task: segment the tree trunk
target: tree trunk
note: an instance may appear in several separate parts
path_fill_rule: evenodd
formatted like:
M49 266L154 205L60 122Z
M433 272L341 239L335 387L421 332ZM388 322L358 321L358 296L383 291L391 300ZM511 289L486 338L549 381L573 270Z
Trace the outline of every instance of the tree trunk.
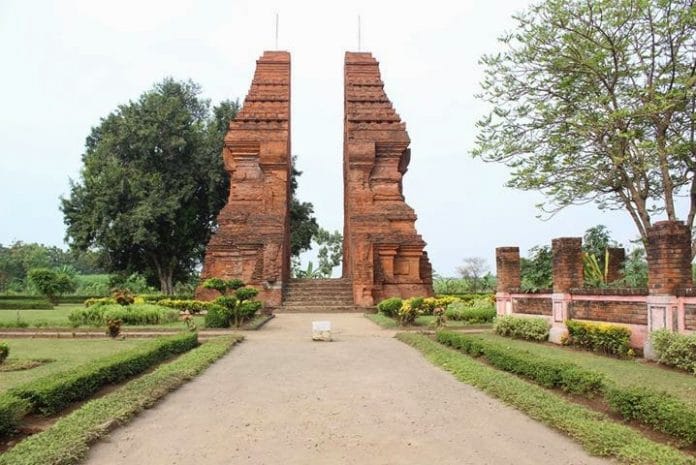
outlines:
M153 255L152 259L155 266L160 283L160 290L162 294L169 295L173 294L173 277L174 267L173 262L163 265L161 261L157 257Z

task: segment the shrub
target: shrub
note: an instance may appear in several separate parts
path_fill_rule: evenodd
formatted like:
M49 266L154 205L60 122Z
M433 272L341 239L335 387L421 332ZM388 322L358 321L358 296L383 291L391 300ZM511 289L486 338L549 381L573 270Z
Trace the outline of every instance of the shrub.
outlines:
M90 307L96 305L106 305L115 304L117 303L115 299L111 297L105 297L101 298L89 298L84 301L85 308L86 307Z
M396 315L399 324L403 326L408 326L413 324L420 313L424 303L424 299L421 297L415 297L404 301L403 301L401 306Z
M497 315L495 309L489 306L483 307L470 307L461 302L457 302L450 304L445 312L446 319L461 321L465 321L471 324L491 323Z
M6 434L14 432L22 418L30 411L30 405L28 401L7 393L3 394L0 394L0 436Z
M475 336L445 332L438 332L437 337L438 342L455 348L475 357L483 355L489 363L499 369L520 375L534 381L543 386L550 388L560 388L565 391L590 397L604 390L604 376L597 372L584 369L572 363L540 357L527 351L512 349L504 345Z
M75 291L77 284L73 276L67 273L60 271L56 271L45 268L36 268L29 270L27 275L29 282L42 294L46 296L51 303L58 304L58 298L63 294Z
M198 344L196 333L184 333L174 336L156 339L134 349L113 355L78 367L74 369L35 380L10 390L9 394L28 401L33 411L48 415L59 412L72 402L88 398L103 386L120 382L143 372L172 355L186 352Z
M110 305L98 305L82 309L76 309L71 312L68 317L73 326L87 325L94 326L101 326L105 325L108 319L120 319L124 325L156 325L165 323L176 322L179 318L179 311L161 306L149 304L134 304L125 307L117 304Z
M38 309L45 310L43 309L49 310L54 308L54 305L46 299L33 298L33 299L4 300L0 300L0 310L33 310Z
M1 342L0 343L0 364L1 364L6 360L9 355L9 347L7 343Z
M636 420L656 430L669 434L682 440L689 444L696 444L696 411L680 400L665 392L657 392L640 387L624 389L610 389L607 395L607 400L610 406L628 420Z
M397 297L393 297L381 301L377 306L378 311L386 316L393 317L397 316L398 312L403 304L402 299Z
M567 320L566 324L569 333L567 344L579 347L588 350L605 354L615 355L624 357L634 355L630 345L630 337L631 333L629 329L621 326L604 323L597 323L583 322L572 320Z
M533 317L518 317L510 315L506 315L495 320L494 326L494 330L496 334L503 336L542 342L548 340L550 325L547 320L543 318Z
M231 315L226 307L217 304L213 304L209 306L208 311L205 317L205 326L208 328L229 328L231 321Z
M242 280L238 279L233 279L226 281L226 285L227 289L234 290L236 290L245 286L246 285Z
M205 280L202 285L205 288L212 289L216 290L222 294L224 294L228 287L228 282L220 278L214 277Z
M688 335L670 332L666 330L659 330L651 333L650 336L653 348L657 354L658 358L658 362L685 370L696 375L696 334Z
M185 311L191 314L198 314L207 309L211 304L210 302L195 300L191 300L171 299L167 298L165 299L160 299L155 302L159 305L180 310L181 311Z
M127 306L132 304L136 301L129 289L123 289L115 289L112 294L112 296L116 303L122 306Z
M107 329L106 334L112 338L116 338L120 334L122 321L119 319L107 319L106 321Z
M250 300L254 298L258 295L259 291L252 287L242 287L235 290L235 295L240 302L243 301Z

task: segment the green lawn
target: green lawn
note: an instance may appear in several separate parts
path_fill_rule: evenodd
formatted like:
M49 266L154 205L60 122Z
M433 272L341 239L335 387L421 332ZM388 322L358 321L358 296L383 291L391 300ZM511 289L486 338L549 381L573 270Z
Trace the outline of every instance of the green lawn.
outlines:
M0 310L0 329L4 327L16 327L16 323L18 318L22 321L28 323L29 328L43 327L58 328L73 328L67 316L76 308L83 308L83 304L61 304L50 310ZM186 329L186 325L181 321L151 326L123 326L121 330L126 330L134 328L161 328ZM204 327L204 316L194 316L194 320L199 329ZM93 326L82 326L81 329L87 329L94 328Z
M365 314L366 317L383 328L388 329L394 329L399 328L398 322L394 319L386 316L380 313L374 314ZM434 322L436 317L431 315L424 315L416 318L415 324L413 326L414 328L423 329L433 328ZM471 325L464 321L447 320L445 327L453 329L462 328L478 328L482 327L487 328L491 326L490 324L479 325L481 324Z
M54 359L55 361L27 370L0 373L0 392L25 382L61 371L125 350L130 349L149 340L140 338L120 339L66 339L14 338L5 340L10 348L10 354L6 362L33 359Z
M608 380L621 387L642 386L668 392L691 404L696 408L696 376L664 368L655 364L638 359L634 360L622 360L549 344L540 344L502 337L488 333L483 333L478 336L503 343L513 348L517 348L536 354L555 359L572 362L582 367L595 370L604 374Z

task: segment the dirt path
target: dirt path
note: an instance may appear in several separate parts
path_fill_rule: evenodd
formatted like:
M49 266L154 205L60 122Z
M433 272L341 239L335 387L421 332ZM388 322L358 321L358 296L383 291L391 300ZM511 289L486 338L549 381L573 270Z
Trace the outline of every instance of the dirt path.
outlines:
M413 349L392 338L394 332L382 330L359 314L347 314L324 316L332 321L337 341L329 343L310 342L311 320L322 319L320 315L284 314L274 319L261 331L247 335L246 341L196 379L170 395L155 408L143 413L129 425L114 432L111 438L95 445L90 453L87 464L209 465L246 464L287 465L298 464L416 464L420 465L451 464L539 464L570 465L611 463L590 457L574 442L476 390L427 362Z

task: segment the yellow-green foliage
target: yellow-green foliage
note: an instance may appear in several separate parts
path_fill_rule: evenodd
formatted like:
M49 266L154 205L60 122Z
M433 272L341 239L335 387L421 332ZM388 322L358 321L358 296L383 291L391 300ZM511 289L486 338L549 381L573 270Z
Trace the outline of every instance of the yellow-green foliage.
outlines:
M620 356L633 356L634 354L630 346L630 341L631 331L627 328L622 326L605 323L582 322L569 319L566 323L569 335L565 343L588 350L601 353Z

